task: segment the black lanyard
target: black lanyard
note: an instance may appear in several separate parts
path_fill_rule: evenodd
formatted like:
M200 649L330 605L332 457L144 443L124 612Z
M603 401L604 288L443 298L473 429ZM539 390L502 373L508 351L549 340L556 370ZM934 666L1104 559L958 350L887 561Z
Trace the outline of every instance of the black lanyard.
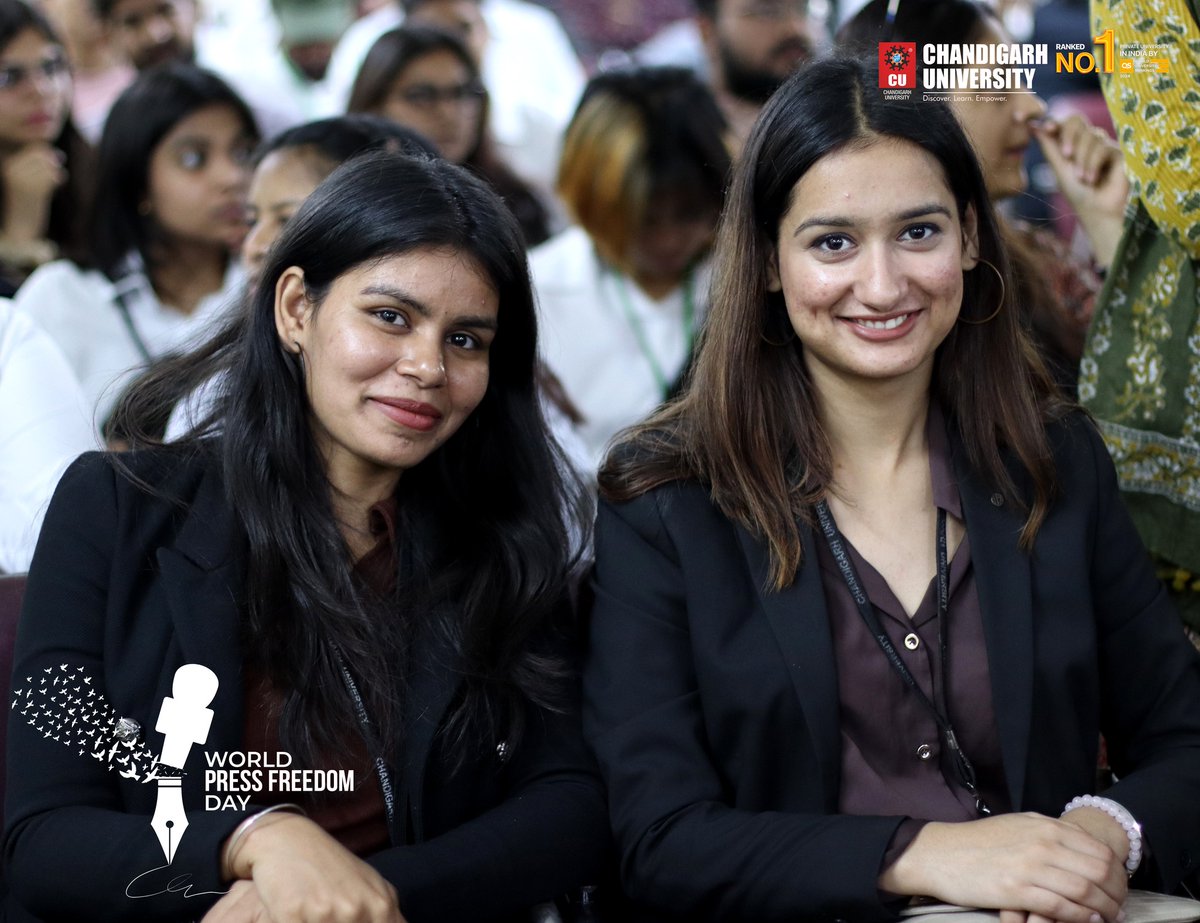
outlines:
M383 755L382 744L371 721L358 687L343 658L339 649L334 645L333 650L338 662L345 686L353 701L357 720L365 743L372 752L373 764L377 774L383 798L390 841L394 845L400 845L403 841L398 835L396 827L395 792L391 771Z
M948 716L925 694L895 649L872 604L863 589L836 525L825 501L821 500L815 505L818 519L834 559L864 621L897 674L934 718L945 746L951 755L957 781L972 797L980 815L987 816L992 813L978 792L974 767L960 746ZM936 554L937 560L937 627L940 658L939 682L944 699L947 691L948 661L946 625L948 621L949 573L945 509L938 508Z

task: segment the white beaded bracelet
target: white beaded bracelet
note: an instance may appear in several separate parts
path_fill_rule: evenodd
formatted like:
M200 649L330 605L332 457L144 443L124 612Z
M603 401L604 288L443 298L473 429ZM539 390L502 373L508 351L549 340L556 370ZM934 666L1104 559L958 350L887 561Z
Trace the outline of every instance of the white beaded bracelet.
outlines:
M1065 807L1062 816L1078 808L1091 807L1105 812L1120 824L1126 834L1129 844L1129 852L1124 864L1128 874L1132 876L1141 863L1143 839L1141 826L1127 809L1116 801L1107 798L1091 795L1076 796Z

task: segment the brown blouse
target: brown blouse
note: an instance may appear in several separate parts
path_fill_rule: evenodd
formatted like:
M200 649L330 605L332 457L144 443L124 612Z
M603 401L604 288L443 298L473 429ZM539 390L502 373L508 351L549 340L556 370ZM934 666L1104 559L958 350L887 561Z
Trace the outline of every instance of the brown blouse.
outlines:
M960 821L978 818L973 798L957 783L954 768L943 747L934 718L894 670L862 618L822 535L816 543L833 638L838 675L841 739L840 813L863 815L906 816L925 820ZM973 765L982 798L996 812L1010 810L993 703L985 639L967 536L951 560L947 633L948 667L945 691L940 686L940 652L938 648L936 580L932 580L918 609L910 619L882 576L849 543L845 543L862 585L896 650L925 694L947 711L959 742ZM934 504L961 521L964 516L952 468L944 418L936 406L930 408L927 425Z
M366 856L390 845L384 801L372 760L358 727L348 727L342 747L335 752L320 753L312 768L326 770L351 770L354 774L354 792L316 793L262 791L252 796L253 803L264 806L282 803L299 804L313 821L358 856ZM279 722L284 696L262 670L248 664L245 671L245 701L244 748L248 751L275 754L283 749L279 737ZM395 502L390 499L375 505L369 512L369 526L378 543L354 565L354 575L365 587L382 596L388 595L394 586Z

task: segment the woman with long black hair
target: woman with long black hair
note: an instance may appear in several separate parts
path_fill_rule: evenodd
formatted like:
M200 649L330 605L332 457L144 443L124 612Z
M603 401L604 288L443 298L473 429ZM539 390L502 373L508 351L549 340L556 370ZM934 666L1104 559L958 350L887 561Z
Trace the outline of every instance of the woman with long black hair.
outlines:
M270 251L237 336L222 339L230 357L198 354L226 369L211 416L183 441L121 456L87 455L65 475L49 511L30 573L15 676L83 675L111 706L111 718L76 748L39 731L13 710L5 850L15 898L38 917L145 920L208 919L212 920L504 920L592 877L607 840L602 791L580 737L562 625L573 564L569 538L582 497L548 437L535 389L536 323L520 231L498 197L464 171L443 162L376 153L342 166L304 203ZM166 868L154 828L155 788L105 768L113 758L159 753L170 729L157 720L165 699L183 701L177 670L187 664L209 669L217 682L201 703L212 723L185 767L180 796L189 821ZM213 777L210 768L248 762L354 775L353 789L335 794L280 791L269 774ZM149 377L129 401L175 395L171 384Z
M108 420L124 385L152 362L209 337L242 278L235 254L245 234L245 194L250 175L250 157L259 137L254 117L243 101L216 75L186 63L145 72L123 93L112 108L97 152L96 193L87 226L86 259L61 259L43 266L22 286L14 301L51 335L76 373L101 429Z

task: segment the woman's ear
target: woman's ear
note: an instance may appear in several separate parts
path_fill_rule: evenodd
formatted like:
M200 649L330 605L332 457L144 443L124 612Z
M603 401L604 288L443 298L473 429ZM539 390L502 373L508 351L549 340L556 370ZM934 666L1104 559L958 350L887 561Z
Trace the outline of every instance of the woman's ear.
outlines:
M968 205L962 225L962 268L964 272L972 270L979 263L980 255L978 232L978 221L976 209L973 204Z
M312 305L308 298L305 286L303 269L293 266L285 270L278 279L275 289L275 320L277 332L284 350L296 354L302 354L311 323L312 313Z
M773 248L768 260L767 271L767 289L771 292L781 292L782 286L778 263L778 248Z

